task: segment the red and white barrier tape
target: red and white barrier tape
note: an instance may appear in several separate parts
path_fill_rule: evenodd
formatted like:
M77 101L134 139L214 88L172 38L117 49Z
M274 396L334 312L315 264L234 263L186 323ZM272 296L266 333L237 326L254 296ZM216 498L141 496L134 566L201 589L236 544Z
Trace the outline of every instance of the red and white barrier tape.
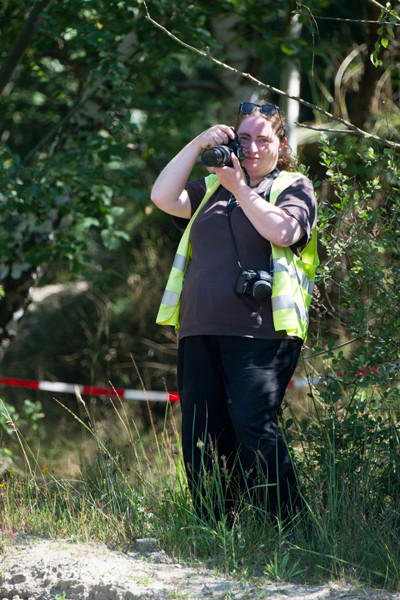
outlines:
M0 384L15 387L21 387L56 393L65 393L85 395L117 397L122 399L152 401L175 402L179 401L179 394L159 391L146 391L134 389L128 389L108 388L86 385L72 384L68 383L45 381L39 381L4 377L0 377ZM292 388L305 387L311 380L304 378L299 378L291 380L288 387ZM313 378L310 382L314 384L318 383L318 378Z
M44 381L40 381L12 378L0 377L0 384L16 387L21 387L57 393L65 393L85 395L115 397L133 400L164 401L173 402L179 401L179 397L177 393L172 393L157 391L148 391L129 389L108 388L86 385L73 384L58 382Z
M85 395L116 397L123 399L132 400L172 402L180 401L178 392L147 391L134 389L128 389L108 388L86 385L72 384L59 382L43 381L38 381L14 378L0 377L0 384L15 387L21 387L57 393L65 393ZM294 378L289 382L288 389L293 389L318 384L321 379L317 377L309 378ZM378 373L378 367L372 369L360 370L357 374L360 376L364 376L370 373ZM340 378L340 373L335 376Z

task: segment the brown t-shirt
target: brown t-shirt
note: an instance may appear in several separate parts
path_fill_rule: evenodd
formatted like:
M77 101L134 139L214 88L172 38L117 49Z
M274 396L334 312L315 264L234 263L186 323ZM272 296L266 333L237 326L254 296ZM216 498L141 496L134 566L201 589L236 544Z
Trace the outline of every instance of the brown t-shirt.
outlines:
M260 303L251 296L238 294L235 290L236 281L240 271L228 221L227 205L230 195L229 191L220 186L202 209L193 222L190 234L192 250L192 258L186 273L181 297L179 338L197 335L225 335L256 338L271 339L286 337L285 332L275 332L273 325L271 301ZM242 268L256 270L269 270L271 249L270 243L258 233L238 205L231 213L231 221ZM277 196L276 205L285 210L298 221L306 233L304 237L291 249L296 252L307 244L316 223L316 200L311 182L306 177L302 177ZM204 196L206 191L204 177L190 182L185 186L190 198L193 214ZM177 225L183 229L189 221L175 218Z

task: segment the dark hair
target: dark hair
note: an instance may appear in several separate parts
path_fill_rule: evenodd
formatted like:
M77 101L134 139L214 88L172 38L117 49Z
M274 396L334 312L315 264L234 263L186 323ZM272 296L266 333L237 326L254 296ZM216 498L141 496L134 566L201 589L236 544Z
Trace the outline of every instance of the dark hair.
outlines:
M236 125L236 131L243 121L248 117L259 116L272 123L275 132L281 142L286 141L279 156L277 165L280 170L291 171L296 171L296 166L292 154L292 150L288 144L285 135L285 118L280 110L273 115L267 115L261 112L256 106L250 114L245 114L239 113ZM263 97L262 99L256 100L255 103L261 105L269 102Z

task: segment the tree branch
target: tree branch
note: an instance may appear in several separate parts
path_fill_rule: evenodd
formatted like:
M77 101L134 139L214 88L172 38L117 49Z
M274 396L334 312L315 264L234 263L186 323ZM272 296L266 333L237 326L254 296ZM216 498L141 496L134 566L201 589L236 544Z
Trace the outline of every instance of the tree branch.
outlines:
M62 129L65 124L69 122L74 115L94 96L102 85L107 81L107 77L103 76L89 86L86 92L81 98L63 118L55 125L21 161L24 165L28 163L38 151L39 151ZM131 58L136 53L136 49L126 55L127 59Z
M306 125L302 123L296 121L296 125L300 128L307 129L319 132L324 132L340 134L346 134L353 133L348 129L339 129L331 128L319 127L315 127L310 125Z
M198 49L183 41L163 26L153 19L150 15L146 2L144 2L146 13L146 19L156 27L176 42L182 46L215 64L220 67L232 72L249 80L261 87L265 88L272 92L296 101L305 106L313 110L318 112L328 118L338 122L345 126L349 129L348 133L372 140L395 149L400 149L400 144L380 137L376 135L363 130L351 123L334 115L315 105L299 97L290 95L283 91L268 84L265 84L248 73L243 72L211 56L208 50L205 52Z
M24 55L32 40L36 31L42 20L44 12L48 10L53 1L54 0L42 0L35 4L19 35L14 42L7 55L0 69L0 94L9 81L15 69Z
M394 16L399 23L400 23L400 16L396 15L390 8L383 6L376 0L369 0L370 4L371 3L382 10L387 14L391 16Z
M22 164L27 164L38 151L45 146L48 141L53 138L62 127L85 105L87 101L91 99L106 80L106 78L100 78L97 82L96 81L76 104L54 127L51 131L46 134L39 142L22 160Z

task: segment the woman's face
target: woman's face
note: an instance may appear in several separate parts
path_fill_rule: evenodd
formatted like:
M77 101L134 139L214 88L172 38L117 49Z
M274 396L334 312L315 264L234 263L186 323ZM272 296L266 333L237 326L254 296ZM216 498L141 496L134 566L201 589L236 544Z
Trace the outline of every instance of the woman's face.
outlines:
M241 123L237 131L240 141L245 153L245 157L242 161L242 165L247 171L250 177L251 182L255 183L260 180L277 166L279 155L284 145L284 141L280 141L271 122L260 116L253 115L245 118Z

